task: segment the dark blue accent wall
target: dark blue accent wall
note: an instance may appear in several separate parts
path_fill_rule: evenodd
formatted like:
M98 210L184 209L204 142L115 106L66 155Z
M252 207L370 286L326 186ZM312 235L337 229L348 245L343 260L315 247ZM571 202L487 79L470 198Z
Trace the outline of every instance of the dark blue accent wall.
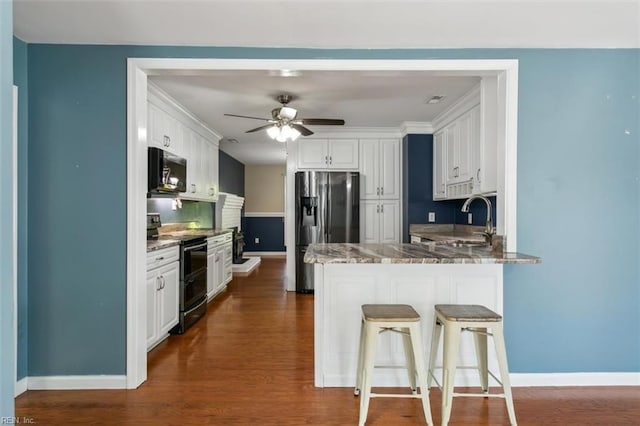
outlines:
M244 169L245 168L244 164L222 151L219 151L219 179L220 191L234 194L240 196L244 196L245 189L244 178L245 174Z
M27 252L28 230L27 222L28 216L28 73L27 44L14 37L13 46L14 83L18 88L18 139L18 283L17 308L18 318L17 335L18 343L17 376L19 380L27 376L28 324L28 302L27 298L28 292L28 259Z
M640 340L628 337L640 335L638 300L640 241L640 193L637 180L640 163L639 125L640 49L591 49L346 50L44 45L30 44L28 50L29 133L28 168L28 375L103 374L124 374L126 345L126 58L131 57L298 58L369 59L518 59L518 251L542 256L542 265L504 267L504 313L510 365L512 372L640 372ZM3 336L11 335L8 323L2 322ZM6 2L0 2L4 30ZM621 325L613 330L609 325L614 316ZM620 240L619 235L634 236Z
M242 228L244 232L245 244L245 252L255 251L262 252L285 252L284 237L284 217L242 217ZM259 238L259 243L255 243L255 237Z

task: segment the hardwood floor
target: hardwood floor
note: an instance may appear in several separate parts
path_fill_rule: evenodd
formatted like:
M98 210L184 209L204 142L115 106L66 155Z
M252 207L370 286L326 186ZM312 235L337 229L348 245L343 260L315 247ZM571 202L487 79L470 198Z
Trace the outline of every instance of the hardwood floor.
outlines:
M128 425L354 425L358 418L358 398L354 397L351 388L313 388L313 296L285 292L284 287L284 261L280 259L263 259L261 267L249 277L234 278L227 291L210 304L208 315L181 336L171 336L149 354L148 381L135 390L83 391L29 391L16 399L16 415L33 419L39 425L97 424ZM640 387L564 387L560 388L513 388L518 425L640 425ZM459 398L454 400L450 425L507 425L508 420L503 401L495 399ZM372 399L367 425L410 425L425 424L419 400ZM432 414L436 425L440 422L440 392L434 388L431 393Z

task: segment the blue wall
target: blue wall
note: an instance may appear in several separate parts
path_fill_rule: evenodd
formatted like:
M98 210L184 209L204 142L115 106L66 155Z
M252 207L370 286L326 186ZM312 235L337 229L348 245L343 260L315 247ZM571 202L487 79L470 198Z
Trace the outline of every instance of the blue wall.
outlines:
M284 217L242 217L242 228L244 233L245 243L245 251L248 252L256 251L261 252L285 252L284 237ZM259 243L255 243L255 237L259 238Z
M522 252L540 255L545 260L542 265L505 267L505 319L511 370L515 372L640 371L639 263L640 225L640 145L638 141L638 100L639 50L487 49L455 50L340 50L28 45L29 76L29 374L123 374L125 370L126 248L125 234L126 146L126 57L354 58L383 59L439 58L520 59L518 145L518 249ZM96 230L89 218L103 225ZM618 326L610 327L614 317Z
M27 202L28 188L28 77L27 44L14 37L13 49L14 69L14 83L18 88L18 126L20 130L18 136L18 266L18 325L17 329L18 337L18 351L17 374L19 380L27 376L27 359L28 325L27 321L28 267L27 245L28 237L28 206Z
M222 151L219 151L219 179L220 191L229 193L244 197L245 188L244 164Z
M15 377L14 366L14 347L13 306L14 302L13 279L14 266L12 261L13 241L13 187L14 183L13 172L13 59L13 41L12 37L13 25L12 2L1 1L0 6L0 417L12 417L14 413L14 405L13 401Z

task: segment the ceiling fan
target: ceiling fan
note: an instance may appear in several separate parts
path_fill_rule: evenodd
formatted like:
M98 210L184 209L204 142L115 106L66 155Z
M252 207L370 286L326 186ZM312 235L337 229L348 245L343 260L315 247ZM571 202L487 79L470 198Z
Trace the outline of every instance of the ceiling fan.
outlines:
M246 133L252 133L262 130L266 130L270 137L280 142L286 142L286 140L295 140L299 135L308 136L314 133L304 125L344 125L345 121L341 119L311 118L298 118L296 109L288 106L289 102L297 98L289 94L280 94L274 99L282 105L271 111L272 118L264 118L233 114L223 114L227 116L252 119L266 121L269 123L246 131Z

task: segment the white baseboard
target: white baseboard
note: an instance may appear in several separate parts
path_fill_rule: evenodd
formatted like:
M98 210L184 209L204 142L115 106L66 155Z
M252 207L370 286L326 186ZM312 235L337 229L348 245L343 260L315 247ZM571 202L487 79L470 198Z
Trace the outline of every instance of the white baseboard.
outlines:
M28 379L29 378L25 377L15 382L15 394L14 396L16 397L27 391L28 381Z
M590 373L587 372L583 373L511 373L510 376L512 386L517 387L564 386L640 386L640 372L596 372Z
M29 390L68 390L91 389L126 389L127 384L125 375L84 375L79 376L46 376L28 377L27 386Z
M281 258L285 258L286 256L286 252L284 251L270 251L266 252L250 251L252 252L245 251L244 253L243 251L243 256L249 257L256 256L270 257Z

